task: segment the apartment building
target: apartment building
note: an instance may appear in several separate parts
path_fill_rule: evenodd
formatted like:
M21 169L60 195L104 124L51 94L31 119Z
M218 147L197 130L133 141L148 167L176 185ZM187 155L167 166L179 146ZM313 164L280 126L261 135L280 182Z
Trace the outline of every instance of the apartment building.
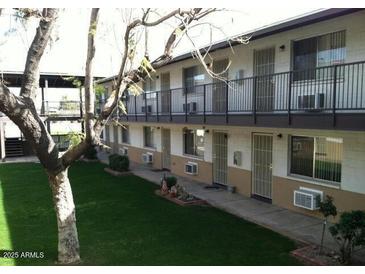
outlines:
M211 60L206 60L208 66L218 73L229 67L222 75L226 80L212 79L198 62L190 53L175 57L170 63L161 68L143 84L144 93L139 96L127 95L123 99L128 111L127 115L115 114L122 127L112 121L105 127L103 139L115 153L128 154L131 161L147 165L157 169L167 169L175 174L208 184L215 184L223 188L234 189L241 194L309 215L319 216L317 199L328 195L333 196L339 211L358 209L365 210L365 17L365 9L328 9L302 16L244 34L252 37L247 45L232 41L232 49L226 40L215 44L210 49ZM98 81L111 91L114 77Z
M40 73L39 87L37 96L35 100L35 105L37 110L55 141L61 151L67 149L69 145L68 134L73 133L81 133L83 129L82 121L84 112L82 103L84 97L82 87L75 86L75 80L82 85L84 78L83 76L76 76L64 74L50 73ZM29 156L34 154L28 143L19 129L10 119L0 112L0 150L1 160L11 157ZM22 82L22 72L2 72L2 78L5 83L14 94L19 94Z

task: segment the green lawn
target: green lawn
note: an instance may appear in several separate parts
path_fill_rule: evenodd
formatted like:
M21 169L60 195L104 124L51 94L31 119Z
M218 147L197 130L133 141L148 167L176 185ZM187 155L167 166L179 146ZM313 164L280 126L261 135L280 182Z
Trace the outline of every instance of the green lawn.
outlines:
M77 163L69 170L75 200L82 260L84 265L296 265L300 263L290 256L289 252L295 248L294 242L272 231L243 220L212 207L181 207L155 195L154 190L157 186L143 179L134 176L115 178L103 171L104 165L97 163ZM39 164L25 163L27 164L0 164L0 250L29 251L43 251L47 257L43 259L18 260L0 259L0 265L53 265L57 257L57 246L56 221L53 209L50 191L45 173Z

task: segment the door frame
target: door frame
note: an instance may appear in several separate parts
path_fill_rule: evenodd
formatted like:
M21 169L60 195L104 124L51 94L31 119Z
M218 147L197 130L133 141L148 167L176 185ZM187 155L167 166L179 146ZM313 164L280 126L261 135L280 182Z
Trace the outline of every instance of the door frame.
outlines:
M162 149L161 165L162 169L171 170L171 129L169 128L161 128L161 151ZM165 130L168 130L169 132L169 141L170 145L169 154L170 160L169 167L167 168L163 165L165 164L164 157L164 135L163 131Z
M212 92L213 90L212 99L212 112L215 113L222 113L226 112L225 107L226 109L227 101L227 92L228 86L225 82L218 79L214 78L212 83L213 87ZM215 71L215 64L218 63L223 62L221 63L227 62L226 66L230 65L229 64L229 59L230 58L226 57L225 58L217 59L218 60L213 60L213 63L212 70ZM228 80L229 74L229 68L224 72L226 80ZM224 92L224 97L220 96L216 94L219 89L219 91L221 96ZM222 100L217 100L215 99L219 98Z
M261 135L268 136L272 137L272 149L271 166L273 162L273 147L274 135L273 133L259 132L252 132L251 135L251 175L252 173L251 180L251 197L268 203L272 203L273 185L273 172L271 171L271 189L270 198L262 196L259 195L254 193L254 152L255 154L254 147L254 136L257 135ZM272 166L271 170L273 170Z
M228 186L228 132L223 130L213 130L212 133L212 182L213 184L217 184L221 186L226 187ZM214 177L214 155L213 157L214 151L214 140L213 142L214 137L214 133L222 133L226 135L227 148L226 153L227 157L226 158L226 164L227 168L226 173L226 184L222 184L222 183L215 182Z
M160 78L161 96L160 95L161 105L161 110L160 112L165 114L170 112L171 108L171 93L169 92L171 89L171 78L170 71L166 71L168 72L161 73ZM168 75L169 82L168 83L168 89L164 88L162 88L162 78ZM168 105L164 104L164 100L163 97L167 97L167 104ZM167 107L167 111L164 110L166 109L163 109Z
M274 82L273 81L274 77L273 74L275 74L276 62L276 49L275 44L271 46L255 49L253 51L253 76L256 77L264 76L267 74L261 75L257 74L256 69L257 71L257 62L256 53L264 51L273 50L273 62L271 63L266 63L266 65L268 64L272 64L272 72L269 73L270 77L270 80L269 78L264 81L268 81L269 85L273 84L272 85L271 104L271 110L266 109L265 108L263 112L271 112L275 110L276 96L275 91L276 93L276 87ZM258 106L257 95L259 91L257 86L259 82L259 78L255 78L255 80L254 87L256 96L255 101L256 109L258 109ZM266 96L264 97L268 98L267 94L265 94Z

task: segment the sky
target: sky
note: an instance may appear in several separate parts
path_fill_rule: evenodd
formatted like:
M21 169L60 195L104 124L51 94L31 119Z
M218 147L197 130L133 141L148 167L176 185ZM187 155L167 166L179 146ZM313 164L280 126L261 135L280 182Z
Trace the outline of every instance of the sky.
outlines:
M63 9L60 14L54 31L53 40L42 59L40 67L41 72L63 73L83 76L86 58L87 39L90 10L86 8L80 9ZM270 8L249 7L245 9L233 9L216 12L205 18L201 25L194 28L191 32L191 36L197 46L204 46L212 41L218 41L237 34L243 33L310 12L319 8L302 7ZM117 73L123 51L123 33L130 14L137 16L140 10L104 8L100 10L100 15L97 35L95 60L94 65L95 76L108 77ZM32 40L37 24L35 20L23 23L13 17L10 10L6 9L0 18L0 71L20 71L24 69L27 51ZM162 53L165 42L177 23L171 21L156 28L150 28L148 32L148 51L152 60ZM193 50L192 44L187 39L183 39L179 45L174 51L175 56ZM141 37L141 49L137 52L144 52L144 34L140 33L135 34ZM159 14L166 14L169 10L158 10ZM211 33L207 23L214 27ZM151 20L155 18L152 15Z

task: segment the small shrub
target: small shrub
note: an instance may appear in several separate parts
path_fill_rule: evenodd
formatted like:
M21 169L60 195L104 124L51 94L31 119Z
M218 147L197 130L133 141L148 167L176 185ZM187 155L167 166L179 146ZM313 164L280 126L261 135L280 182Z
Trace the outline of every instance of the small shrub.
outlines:
M98 159L97 158L97 151L94 146L92 146L84 153L84 157L90 160Z
M173 176L170 176L166 177L166 180L168 188L171 189L172 186L176 185L177 181L177 178Z
M357 211L345 212L342 214L338 223L329 228L331 234L339 245L340 249L341 257L341 263L346 264L350 264L353 251L354 251L355 247L365 245L365 211L355 210Z
M323 250L323 245L326 227L327 225L327 221L328 217L333 216L334 218L337 214L337 209L333 202L334 201L332 197L328 195L327 195L323 202L319 200L319 210L320 212L324 217L323 223L321 240L319 254L321 254Z
M129 160L128 156L124 155L115 154L111 154L109 157L109 167L114 170L122 172L130 170L129 169Z

